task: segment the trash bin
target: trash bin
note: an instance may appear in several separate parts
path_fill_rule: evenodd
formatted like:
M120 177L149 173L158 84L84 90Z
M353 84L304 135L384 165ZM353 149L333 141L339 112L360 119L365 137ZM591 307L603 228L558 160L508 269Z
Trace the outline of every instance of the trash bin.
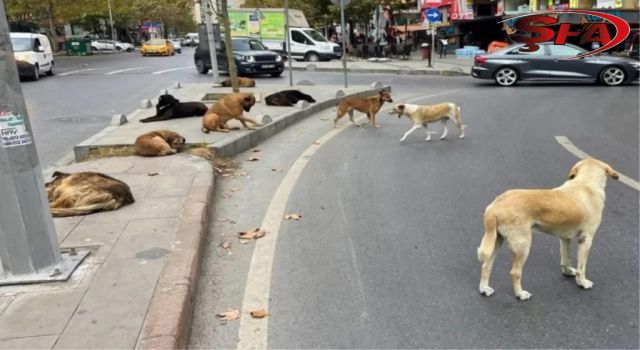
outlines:
M430 55L431 51L430 45L427 43L423 43L422 45L421 43L421 48L420 48L422 59L425 60L430 59Z
M65 41L65 50L67 55L76 55L81 56L90 55L93 53L91 47L90 39L86 38L67 38Z

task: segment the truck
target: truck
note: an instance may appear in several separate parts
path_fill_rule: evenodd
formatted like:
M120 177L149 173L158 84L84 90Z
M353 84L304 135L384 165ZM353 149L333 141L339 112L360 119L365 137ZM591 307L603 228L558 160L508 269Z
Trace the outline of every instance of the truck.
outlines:
M258 39L269 49L284 55L288 53L285 43L285 12L283 8L268 8L263 9L249 8L233 8L228 10L232 37L248 37ZM294 9L289 9L289 17L290 49L292 58L307 61L327 61L333 59L340 59L342 55L342 48L337 44L329 41L319 32L311 28L302 11Z

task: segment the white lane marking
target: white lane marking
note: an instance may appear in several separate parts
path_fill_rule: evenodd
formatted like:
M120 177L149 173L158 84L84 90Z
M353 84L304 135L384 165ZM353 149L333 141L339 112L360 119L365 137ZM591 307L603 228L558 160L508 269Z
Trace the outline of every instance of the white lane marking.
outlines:
M107 75L112 75L124 72L141 69L146 68L148 67L135 67L131 68L123 69L112 71L104 74Z
M267 232L266 236L256 241L248 274L242 306L242 316L240 320L238 349L268 349L268 318L254 319L249 316L250 311L263 308L268 310L270 295L270 285L272 277L272 268L279 231L289 197L295 186L302 172L314 154L328 141L350 127L345 124L341 128L333 129L316 141L320 144L314 144L306 149L294 163L283 179L271 200L262 223L261 228ZM456 90L413 98L405 102L411 102L457 92ZM358 123L365 119L365 115L357 119ZM390 110L391 106L384 108L379 112Z
M174 71L187 69L194 68L195 70L195 66L183 66L185 67L181 67L164 70L158 71L151 73L152 75L165 74L163 73Z
M60 76L65 76L78 73L90 71L96 70L98 68L86 68L88 69L83 69L71 71L59 74L57 75Z
M558 143L562 146L568 151L577 157L581 159L589 158L593 158L588 154L584 152L575 146L567 137L563 136L555 136ZM640 191L640 183L627 176L623 174L619 173L619 181L633 188L638 191Z

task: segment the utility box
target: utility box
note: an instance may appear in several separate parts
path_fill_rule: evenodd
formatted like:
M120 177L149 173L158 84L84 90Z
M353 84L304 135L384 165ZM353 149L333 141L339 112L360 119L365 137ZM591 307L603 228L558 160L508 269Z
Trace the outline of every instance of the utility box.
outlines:
M65 50L67 55L74 55L79 56L92 55L93 53L91 47L91 40L87 38L67 38L65 41Z

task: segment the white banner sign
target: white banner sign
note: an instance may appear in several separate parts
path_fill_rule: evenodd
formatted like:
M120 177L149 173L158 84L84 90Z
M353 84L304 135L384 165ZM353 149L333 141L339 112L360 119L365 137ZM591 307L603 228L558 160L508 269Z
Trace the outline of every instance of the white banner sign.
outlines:
M7 148L31 144L32 142L31 136L28 130L26 129L24 117L19 115L14 115L10 112L0 112L0 132L1 146Z

